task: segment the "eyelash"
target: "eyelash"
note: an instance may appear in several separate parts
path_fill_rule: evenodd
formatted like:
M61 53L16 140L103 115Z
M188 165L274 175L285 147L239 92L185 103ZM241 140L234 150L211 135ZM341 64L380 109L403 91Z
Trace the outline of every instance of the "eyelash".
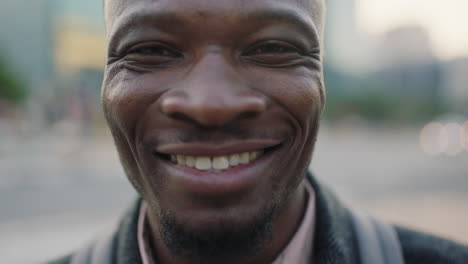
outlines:
M271 54L275 54L296 53L301 53L298 48L297 48L290 44L279 42L273 41L269 41L271 42L264 42L256 44L251 48L246 51L243 55L250 55Z
M181 54L173 49L161 44L152 44L150 45L138 46L130 49L127 53L127 54L132 55L155 56L166 57L170 57L177 58L182 57L182 54Z

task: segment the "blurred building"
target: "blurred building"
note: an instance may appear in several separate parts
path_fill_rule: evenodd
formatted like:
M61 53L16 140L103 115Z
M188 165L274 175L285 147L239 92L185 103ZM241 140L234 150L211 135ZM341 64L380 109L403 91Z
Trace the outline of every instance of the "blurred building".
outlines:
M37 89L50 85L64 73L78 72L82 69L90 70L91 69L103 71L105 52L104 29L102 15L102 1L88 0L75 1L71 0L3 0L0 12L0 54L4 56L16 67L31 89Z
M82 71L86 72L93 71L103 72L106 49L103 20L103 7L102 1L88 0L82 0L78 1L70 0L54 0L55 16L55 22L51 27L53 27L55 48L53 52L54 62L58 69L59 75L83 75Z
M431 41L425 28L413 25L409 25L396 28L385 33L380 37L377 52L378 63L375 68L377 69L372 77L380 82L385 90L383 93L398 96L424 98L431 99L437 99L442 88L441 83L442 74L441 69L441 64L434 54L432 47Z
M356 12L356 0L327 0L327 16L325 36L325 61L333 68L346 73L358 74L369 70L372 66L374 62L374 42L372 36L368 35L357 25Z
M5 57L12 64L11 66L20 76L29 87L43 87L48 86L53 75L54 67L52 57L53 43L50 25L51 25L52 10L48 0L2 0L0 11L0 55Z
M378 47L378 60L383 68L393 68L405 65L425 65L433 63L437 61L433 51L431 41L427 30L421 26L417 25L409 25L405 26L401 26L393 29L385 33L380 37Z
M103 16L103 1L87 0L36 0L32 1L24 0L3 0L0 10L0 56L4 56L27 86L30 95L28 107L32 120L44 120L53 121L60 118L65 100L77 88L89 90L97 99L102 78L105 56L105 42Z
M53 29L54 42L53 59L56 70L57 89L61 91L58 101L64 104L58 112L62 114L64 118L73 120L77 123L81 124L84 133L89 134L91 124L96 115L100 117L99 97L105 63L106 49L106 45L103 18L103 1L87 0L50 0L54 3L55 15L54 22L51 26Z
M446 102L454 106L463 110L468 114L467 110L468 98L468 58L460 58L458 59L452 60L444 63L442 72L443 76L442 80L443 92L443 96Z

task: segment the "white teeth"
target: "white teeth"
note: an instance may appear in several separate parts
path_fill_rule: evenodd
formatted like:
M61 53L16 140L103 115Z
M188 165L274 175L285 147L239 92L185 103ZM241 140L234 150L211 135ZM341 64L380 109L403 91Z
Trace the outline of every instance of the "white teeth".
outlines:
M210 170L212 168L211 159L208 157L196 157L195 160L195 168L199 170Z
M227 156L222 156L218 157L214 157L212 161L212 165L213 169L222 170L228 169L230 164L229 163Z
M258 159L263 153L263 151L254 151L252 152L246 152L228 155L211 157L205 156L196 156L174 155L170 155L170 160L174 163L180 165L198 169L199 170L208 171L212 170L214 172L225 170L243 164L247 164L254 160Z
M239 163L242 164L248 164L250 160L250 156L249 152L243 152L245 153L241 153L240 156Z
M196 162L195 157L191 156L186 156L185 162L186 160L186 165L193 168L194 167L195 167Z
M234 155L230 155L229 160L229 165L231 166L235 166L239 165L239 158L240 160L239 154L232 154Z

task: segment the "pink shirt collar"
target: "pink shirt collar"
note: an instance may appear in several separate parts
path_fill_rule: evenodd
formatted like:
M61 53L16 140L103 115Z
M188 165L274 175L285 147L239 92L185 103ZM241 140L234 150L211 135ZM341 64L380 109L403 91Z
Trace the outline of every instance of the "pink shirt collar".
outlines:
M308 200L305 214L298 229L289 243L278 256L272 264L286 264L291 263L304 264L309 263L312 258L315 221L315 194L309 182L306 180L306 188L308 195ZM150 253L150 249L147 229L148 227L146 223L146 212L147 206L143 200L138 217L138 245L143 264L156 264L152 258Z

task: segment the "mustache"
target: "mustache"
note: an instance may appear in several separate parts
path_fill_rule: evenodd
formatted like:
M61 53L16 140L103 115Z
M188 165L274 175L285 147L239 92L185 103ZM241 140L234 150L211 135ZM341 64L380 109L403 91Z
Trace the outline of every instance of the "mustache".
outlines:
M290 136L285 131L275 130L258 127L257 128L237 126L224 126L226 127L214 128L201 128L175 129L170 129L162 131L157 131L157 133L151 134L145 137L142 143L147 146L163 145L168 144L198 142L196 143L210 142L208 143L224 142L234 140L260 139L285 140Z

